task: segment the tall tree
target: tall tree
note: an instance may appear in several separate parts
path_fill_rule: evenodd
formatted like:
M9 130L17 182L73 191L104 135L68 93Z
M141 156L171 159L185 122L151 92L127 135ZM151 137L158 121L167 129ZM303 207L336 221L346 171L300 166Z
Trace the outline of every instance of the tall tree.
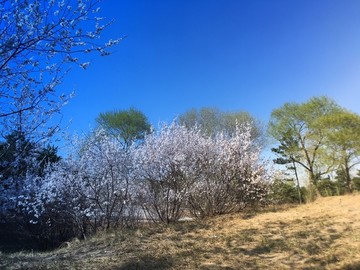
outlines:
M284 153L307 171L310 183L316 187L317 182L322 176L332 170L334 163L327 160L327 149L324 144L325 140L325 134L324 127L319 120L323 117L340 111L340 107L333 101L325 97L315 97L306 102L301 104L293 103L286 103L281 108L277 109L272 112L269 127L269 133L274 138L283 146ZM291 137L292 143L289 145L284 144L284 139Z
M130 108L129 110L120 110L103 113L100 113L97 119L96 118L97 123L111 135L119 139L122 143L125 148L128 148L134 141L143 139L146 133L149 133L151 129L151 126L145 114L138 110L134 108Z
M224 131L230 134L235 134L237 127L242 124L250 124L251 128L251 134L252 138L262 143L264 142L263 134L263 130L260 122L254 117L250 113L243 111L229 112L225 112L221 111L217 108L213 107L204 107L199 109L191 109L187 111L179 116L179 123L189 128L193 127L198 125L204 134L212 136L217 133Z
M108 49L120 40L101 41L100 37L103 31L109 24L99 17L99 0L0 0L0 136L6 140L0 144L0 220L25 220L24 215L21 213L25 198L32 192L28 187L32 181L36 182L37 176L43 174L46 161L57 161L56 149L52 147L43 148L44 142L50 138L59 129L59 121L55 121L55 117L71 97L71 94L62 94L57 92L57 88L73 65L86 69L89 64L87 54L94 52L100 55L109 55ZM11 221L7 224L0 223L12 227Z
M344 110L335 114L330 114L320 119L319 122L323 127L326 138L325 142L331 150L331 157L333 158L334 162L343 173L348 191L352 192L353 190L351 178L351 170L360 163L359 154L360 156L360 116L354 113Z
M296 161L299 157L297 154L298 148L298 144L295 138L291 136L291 132L287 132L279 142L279 144L277 148L272 148L271 151L274 152L277 156L277 158L273 160L275 164L284 165L286 165L286 168L294 172L296 183L298 194L299 201L300 205L302 203L300 183L298 175L298 169L297 171Z
M198 110L196 109L191 109L187 111L179 116L179 120L180 124L186 126L188 129L197 125L200 126L201 130L207 135L211 135L222 129L223 129L222 124L222 113L219 109L212 107L204 107Z

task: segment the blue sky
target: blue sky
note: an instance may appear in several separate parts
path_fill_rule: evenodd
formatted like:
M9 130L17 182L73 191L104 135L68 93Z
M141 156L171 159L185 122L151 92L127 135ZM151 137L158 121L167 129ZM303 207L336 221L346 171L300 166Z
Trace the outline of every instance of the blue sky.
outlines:
M360 114L360 1L304 0L298 1L242 0L151 0L106 0L101 3L101 16L116 20L105 33L104 38L128 37L113 49L113 54L107 57L91 56L92 63L86 71L74 67L58 91L76 91L76 97L63 109L63 125L67 125L70 118L69 132L86 132L95 125L95 119L99 113L119 109L127 109L132 106L144 112L155 126L160 121L169 121L186 110L206 106L214 106L225 111L245 110L266 123L273 109L280 107L286 102L303 102L314 96L326 95L334 99L341 105Z

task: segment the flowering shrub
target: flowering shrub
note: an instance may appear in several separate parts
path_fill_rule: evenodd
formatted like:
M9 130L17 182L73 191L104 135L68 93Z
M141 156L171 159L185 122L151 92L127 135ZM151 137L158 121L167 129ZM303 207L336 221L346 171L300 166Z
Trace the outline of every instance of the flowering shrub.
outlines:
M170 222L179 219L185 209L190 210L195 216L202 217L232 212L242 209L250 204L264 200L267 190L266 180L270 177L266 174L265 163L260 160L260 149L251 141L250 126L238 127L236 132L231 136L224 133L218 133L214 136L205 136L198 127L188 128L174 123L169 126L163 125L158 132L147 136L143 145L136 150L136 165L140 186L140 198L147 213L152 219L156 218L164 222Z
M205 136L198 127L187 128L174 122L169 125L163 125L158 130L146 136L142 144L134 144L128 148L123 148L117 139L109 136L102 130L98 130L91 137L80 144L78 153L49 168L32 200L30 213L35 217L33 223L48 217L49 227L56 222L56 216L62 213L76 225L78 233L84 235L102 228L106 228L122 225L131 217L166 223L174 222L186 215L192 214L199 218L238 211L249 205L261 202L265 199L267 192L267 181L269 177L265 168L265 163L260 158L260 148L250 140L250 127L242 126L233 134L218 133L214 136ZM141 217L131 215L140 213Z
M170 125L163 125L158 131L146 136L143 144L134 150L134 165L136 168L136 172L138 187L138 198L149 218L167 223L175 221L181 217L185 206L198 172L197 168L205 145L205 138L201 136L200 131L198 128L188 129L174 122Z
M100 228L108 228L119 225L125 212L129 198L129 178L131 174L131 164L130 155L121 146L118 140L108 137L103 130L98 130L88 139L79 143L80 146L78 156L74 155L63 161L49 168L40 186L32 208L35 217L45 214L49 217L49 223L54 222L50 219L61 211L77 225L79 229L79 233L86 234L88 231L93 232ZM53 215L48 211L54 211Z
M15 131L26 139L22 141L18 138L9 143L0 142L0 224L5 226L14 227L13 222L24 228L14 229L17 234L27 230L21 221L28 221L42 223L45 213L37 195L39 186L43 180L43 166L49 160L38 160L39 155L35 153L28 153L31 148L27 142L36 142L43 146L58 130L60 118L54 118L73 95L57 93L56 88L62 81L73 65L85 69L89 66L89 53L97 53L102 56L109 54L109 48L118 43L121 39L105 41L101 40L102 31L112 22L107 22L99 16L99 0L0 0L0 122L1 134L5 139ZM11 162L6 157L9 152L15 152L14 157ZM54 173L61 169L54 167ZM58 208L59 213L64 208Z
M250 126L245 125L241 127L237 127L236 132L231 135L221 132L212 137L208 137L205 141L207 146L202 148L206 151L201 155L202 159L197 168L197 172L198 178L194 182L188 202L192 213L196 216L200 217L204 217L239 211L240 210L251 204L262 202L265 198L267 191L267 184L269 177L265 169L265 163L260 158L260 148L251 140L251 131Z

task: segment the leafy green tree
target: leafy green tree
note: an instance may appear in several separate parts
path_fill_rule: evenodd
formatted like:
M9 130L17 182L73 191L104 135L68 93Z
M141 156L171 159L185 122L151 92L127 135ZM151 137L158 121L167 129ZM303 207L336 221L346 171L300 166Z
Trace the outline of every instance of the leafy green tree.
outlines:
M134 141L143 139L145 135L151 131L151 126L145 114L138 110L134 108L130 108L129 110L120 110L103 113L100 113L96 120L99 125L112 136L118 138L125 148L128 148Z
M335 178L337 186L339 190L339 194L344 194L347 190L347 179L346 174L342 169L338 169L336 172Z
M297 149L297 144L296 140L292 137L290 133L286 133L280 142L279 141L280 145L276 148L272 148L271 151L275 153L277 156L277 158L273 160L275 164L284 165L286 165L287 169L293 171L295 176L296 182L296 186L298 194L299 203L301 204L303 200L302 199L301 190L296 163L297 157L295 150Z
M187 111L179 116L179 123L184 125L189 128L198 125L201 129L206 135L213 135L221 131L225 131L231 134L235 133L237 124L247 123L251 125L251 133L252 139L255 139L259 142L264 143L263 130L261 123L254 117L249 113L244 111L230 112L224 112L214 107L204 107L199 109L191 109Z
M351 176L351 170L360 163L359 154L360 156L360 116L344 109L342 111L335 113L329 114L319 120L319 124L321 124L325 135L325 139L324 143L331 149L331 155L333 162L343 173L344 182L346 183L347 191L352 192L353 190Z
M339 112L340 108L335 102L325 97L315 97L306 102L301 104L293 103L286 103L281 108L276 109L272 112L269 127L269 134L279 142L283 146L282 150L287 157L292 159L297 164L304 168L308 174L310 184L316 188L317 181L324 175L330 172L334 166L333 162L329 162L328 150L324 144L325 138L324 126L319 121L322 117ZM291 137L292 142L289 146L283 141Z

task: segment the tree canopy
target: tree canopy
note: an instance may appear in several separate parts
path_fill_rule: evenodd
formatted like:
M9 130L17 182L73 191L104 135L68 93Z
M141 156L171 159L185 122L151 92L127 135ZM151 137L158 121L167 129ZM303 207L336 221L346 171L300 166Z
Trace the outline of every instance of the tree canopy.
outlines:
M356 114L352 113L341 107L332 100L326 97L314 97L308 101L300 104L294 103L286 103L281 108L273 110L269 126L269 132L272 137L276 139L279 144L277 148L273 148L273 152L277 153L280 157L277 162L289 163L290 160L299 165L307 171L310 183L316 185L319 180L324 176L340 168L342 169L347 177L348 188L351 192L351 183L350 170L358 163L360 141L358 137L360 133L360 117Z
M151 129L151 126L145 114L138 110L134 108L130 108L129 110L120 110L107 112L99 114L98 118L96 119L97 123L111 135L115 137L120 139L120 140L126 148L130 146L133 141L140 140L144 138L145 134L149 133Z
M324 161L327 152L324 143L325 137L324 128L318 120L327 115L337 113L341 108L333 101L325 97L315 97L304 103L299 104L295 103L286 103L281 108L273 110L269 125L269 134L278 141L282 148L283 153L296 163L303 167L308 173L310 183L315 185L322 175L327 174L332 168L333 164Z
M235 134L236 130L236 127L242 124L250 124L251 128L251 135L252 139L263 142L263 130L260 122L248 112L242 111L228 112L224 112L214 107L203 107L199 109L191 109L187 111L180 115L178 119L179 123L184 125L189 128L198 125L204 134L209 135L213 135L220 131L224 131L230 134Z
M330 157L336 165L338 169L342 171L346 180L346 184L348 191L352 192L353 188L351 178L351 171L356 165L360 163L359 154L360 156L360 116L345 109L335 114L330 114L318 120L324 129L325 139L324 143L326 144L330 151Z

